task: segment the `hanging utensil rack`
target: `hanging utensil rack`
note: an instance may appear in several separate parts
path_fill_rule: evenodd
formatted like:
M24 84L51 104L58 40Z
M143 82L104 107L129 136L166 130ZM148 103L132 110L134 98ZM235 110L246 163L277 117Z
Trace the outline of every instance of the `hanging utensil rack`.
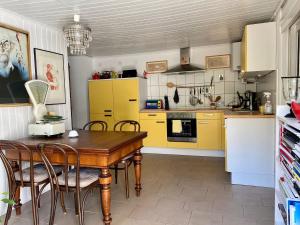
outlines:
M173 87L178 88L210 88L215 86L213 84L209 85L190 85L186 86L182 85L177 85L171 82L168 82L166 86L169 88L175 88Z

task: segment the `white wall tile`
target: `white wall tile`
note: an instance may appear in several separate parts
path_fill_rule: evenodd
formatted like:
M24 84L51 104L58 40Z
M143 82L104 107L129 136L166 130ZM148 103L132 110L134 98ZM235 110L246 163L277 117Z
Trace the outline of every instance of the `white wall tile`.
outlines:
M224 94L225 90L223 89L225 89L224 84L224 82L217 82L219 83L215 83L214 92L216 95Z
M158 85L154 85L156 86L151 86L150 90L151 88L151 94L152 98L154 96L160 96L159 87Z
M167 79L168 81L167 76L168 75L161 74L159 74L159 85L166 85L167 83Z
M235 81L236 77L236 73L235 73L228 69L226 69L225 72L225 81Z
M223 82L225 78L225 73L224 69L216 69L218 70L214 70L213 75L214 73L214 82ZM223 78L223 80L220 79L221 75Z
M159 95L161 98L166 95L168 95L168 87L166 86L159 86Z
M235 84L235 82L224 82L225 84L225 92L223 93L228 94L236 93L235 92L235 88L234 90Z
M194 84L195 82L195 74L189 74L185 75L186 77L186 84Z
M204 84L205 80L205 73L197 73L199 74L195 74L195 83L198 84Z
M242 83L236 82L235 85L235 94L237 91L241 94L243 94L244 93L246 89L246 85Z
M151 85L159 85L159 75L157 74L151 74L150 77L151 83L150 81Z
M178 74L180 75L174 75L176 76L177 84L178 85L185 85L186 83L186 75L182 74Z

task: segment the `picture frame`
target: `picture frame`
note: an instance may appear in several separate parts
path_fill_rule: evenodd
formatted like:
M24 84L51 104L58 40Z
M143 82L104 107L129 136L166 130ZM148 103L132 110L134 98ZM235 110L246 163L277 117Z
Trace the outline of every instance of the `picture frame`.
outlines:
M37 48L34 48L35 73L36 79L42 80L48 82L50 86L49 89L48 95L46 100L46 104L49 105L66 104L65 76L64 63L64 55L59 53L49 51Z
M31 105L30 99L28 94L24 86L25 82L32 79L30 47L30 35L28 31L15 27L6 24L0 23L0 45L2 52L0 59L0 107L8 107L12 106L14 107L26 105Z
M206 69L214 69L227 68L231 67L231 55L229 54L226 54L222 55L218 55L210 56L206 56Z
M156 73L160 73L164 72L168 70L168 60L163 60L159 61L156 61L146 62L146 69L147 73L151 73L149 74Z

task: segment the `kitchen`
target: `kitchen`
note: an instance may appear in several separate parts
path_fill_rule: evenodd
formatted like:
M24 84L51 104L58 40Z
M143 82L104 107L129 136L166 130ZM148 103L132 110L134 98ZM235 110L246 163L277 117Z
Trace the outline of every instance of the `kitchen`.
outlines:
M96 179L100 192L94 190L88 195L81 213L73 193L64 193L64 189L58 189L63 199L53 214L52 194L56 188L50 185L35 199L33 189L28 183L21 185L15 196L5 195L10 192L9 179L2 164L0 168L0 191L5 203L0 202L0 223L5 221L6 208L15 205L8 224L103 224L199 225L220 224L224 225L237 224L269 225L296 224L297 209L292 213L289 209L297 206L298 189L292 186L297 184L297 175L290 171L296 168L297 158L294 154L298 145L299 128L295 118L284 117L291 110L285 103L298 100L299 48L298 38L300 4L295 0L252 0L224 2L219 0L182 2L165 0L149 2L143 1L106 1L102 3L95 1L17 1L1 1L0 8L0 40L16 39L21 44L10 46L13 53L22 46L18 35L1 34L2 29L28 34L28 55L21 60L28 59L28 80L47 80L49 87L49 98L41 98L49 117L59 117L64 127L62 136L40 139L65 144L81 151L80 167L99 169ZM39 130L30 127L38 127L35 110L38 104L31 100L29 104L0 104L0 140L18 140L31 148L35 146L39 148L41 141L34 137ZM74 25L84 30L84 42L72 42ZM51 63L61 60L57 67L51 67L46 59L47 54L51 56ZM7 64L3 55L0 59L0 69ZM53 166L62 162L53 154ZM57 88L63 92L56 95L52 94ZM6 155L16 162L15 155ZM72 171L72 166L64 166L68 171ZM292 109L297 110L297 104L292 104ZM56 80L62 70L63 77ZM90 153L93 148L98 148L96 152ZM128 121L125 126L119 121ZM34 157L33 162L40 162ZM295 110L293 117L298 116Z

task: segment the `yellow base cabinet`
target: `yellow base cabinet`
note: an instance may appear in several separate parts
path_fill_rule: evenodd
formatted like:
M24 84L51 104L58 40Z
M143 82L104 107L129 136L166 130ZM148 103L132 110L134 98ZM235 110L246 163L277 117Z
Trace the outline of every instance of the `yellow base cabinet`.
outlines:
M111 131L112 131L115 123L113 116L110 114L92 114L91 112L90 117L90 121L94 121L98 120L105 121L108 125L108 130ZM101 127L96 125L92 127L93 130L97 130Z
M146 137L143 142L144 146L153 147L167 147L167 131L166 118L166 114L164 113L154 113L156 114L141 113L140 116L141 120L140 118L141 131L147 131L148 133L147 139Z
M197 120L197 133L198 147L199 149L212 150L221 150L222 148L221 128L221 120Z

